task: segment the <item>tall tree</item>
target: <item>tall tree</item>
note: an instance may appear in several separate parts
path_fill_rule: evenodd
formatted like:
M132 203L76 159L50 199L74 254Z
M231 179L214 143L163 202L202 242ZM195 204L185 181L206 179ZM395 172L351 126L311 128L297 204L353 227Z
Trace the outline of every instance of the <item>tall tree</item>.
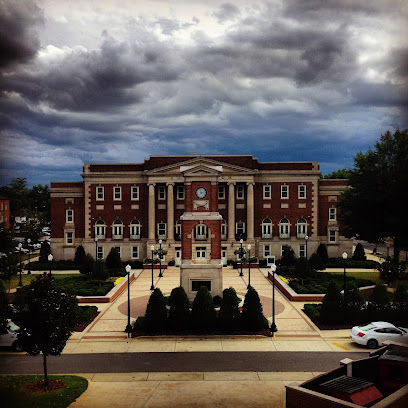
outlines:
M408 128L402 131L398 130L393 133L387 131L375 145L375 150L370 150L365 154L359 152L354 159L354 169L350 172L349 183L350 187L343 192L342 197L338 204L340 210L339 217L345 227L344 233L349 237L358 235L360 239L366 240L370 242L376 242L380 239L391 237L394 241L394 255L398 260L401 242L408 239L408 219L406 215L406 190L408 183Z
M325 179L348 179L350 175L350 169L342 168L344 169L341 169L325 175L322 177Z
M27 187L27 183L26 178L13 178L10 184L5 186L0 187L0 194L3 194L10 199L10 212L13 217L15 216L26 215L26 211L21 211L24 209L26 210L30 207L29 202L29 190Z
M47 356L51 355L55 356L60 355L63 350L77 323L77 311L78 309L76 297L68 294L56 289L53 277L47 274L38 277L28 285L20 289L15 301L14 306L18 315L18 320L21 330L18 337L27 353L34 356L43 353L44 382L46 387L48 386L47 361Z

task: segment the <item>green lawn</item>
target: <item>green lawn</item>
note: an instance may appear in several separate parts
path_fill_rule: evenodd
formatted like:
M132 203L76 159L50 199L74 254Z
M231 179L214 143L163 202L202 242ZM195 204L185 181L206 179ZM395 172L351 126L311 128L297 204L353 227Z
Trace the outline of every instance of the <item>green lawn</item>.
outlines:
M67 375L49 375L49 380L59 380L66 384L64 388L53 392L35 392L29 390L30 384L43 379L43 375L11 375L3 376L0 376L0 397L1 405L8 408L23 408L32 407L41 408L45 407L56 408L63 408L67 407L79 397L88 387L88 381L83 377Z
M39 275L37 273L36 275L32 274L30 275L22 274L22 282L24 286L30 284L31 281L35 279L35 277ZM11 284L10 289L16 288L19 282L20 277L19 272L17 275L13 275L11 279ZM55 280L57 280L68 277L72 277L74 275L70 274L58 274L53 275ZM8 283L6 281L5 285L7 289L8 287ZM1 276L0 274L0 278L1 280Z
M353 277L357 279L366 279L374 281L376 283L381 282L379 275L379 272L347 272L346 270L346 276L351 277ZM336 275L343 275L343 272L330 272L331 274ZM321 273L326 273L324 272L318 272Z

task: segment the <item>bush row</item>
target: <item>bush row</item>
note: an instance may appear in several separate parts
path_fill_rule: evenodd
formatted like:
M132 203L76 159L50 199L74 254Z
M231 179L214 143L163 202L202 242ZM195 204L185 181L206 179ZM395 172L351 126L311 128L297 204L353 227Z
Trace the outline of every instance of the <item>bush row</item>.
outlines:
M73 276L55 280L55 286L59 289L63 290L67 293L79 296L103 296L107 294L114 286L113 282L103 282L99 280L90 279L86 276L79 275L81 276Z
M95 306L78 306L78 320L79 324L84 323L86 323L98 313L98 308Z
M80 269L80 265L75 263L74 261L66 260L59 260L61 261L46 262L42 262L38 261L32 262L25 264L24 269L27 270L29 269L35 271L39 270L43 270L48 271L51 266L51 270L78 270Z

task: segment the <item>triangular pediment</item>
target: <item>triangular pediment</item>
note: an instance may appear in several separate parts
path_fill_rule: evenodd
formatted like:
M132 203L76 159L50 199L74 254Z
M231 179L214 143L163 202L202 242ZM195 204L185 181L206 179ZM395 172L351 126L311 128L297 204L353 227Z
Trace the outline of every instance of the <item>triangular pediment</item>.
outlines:
M245 173L249 174L253 174L254 170L228 163L223 162L212 158L204 157L199 156L189 159L147 171L147 175L158 175L162 173L169 174L169 173L187 176L192 175L200 175L198 174L207 175L234 174L241 174Z

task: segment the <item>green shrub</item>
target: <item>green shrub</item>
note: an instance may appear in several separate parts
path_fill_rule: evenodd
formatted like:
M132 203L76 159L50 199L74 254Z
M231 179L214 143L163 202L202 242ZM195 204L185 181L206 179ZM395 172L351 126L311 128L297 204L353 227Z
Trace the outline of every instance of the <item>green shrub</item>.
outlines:
M380 265L378 262L370 260L362 261L358 261L351 259L347 259L345 263L346 267L346 268L350 268L373 269L378 269L379 265ZM344 266L344 262L343 258L339 257L335 258L330 258L326 264L325 265L326 268L343 268Z
M218 295L217 295L213 297L213 303L215 307L220 307L222 303L222 297Z
M393 304L394 309L400 312L408 312L408 292L406 288L402 285L399 285L396 290L394 295Z
M374 288L369 298L368 307L370 311L380 312L384 312L390 308L390 299L386 287L381 283L377 283Z
M192 327L197 330L206 331L212 330L215 327L216 315L212 298L212 297L206 286L201 286L198 291L193 303L191 318Z
M84 257L84 262L80 265L80 269L79 269L81 274L90 276L93 273L94 265L95 262L93 258L90 254L87 254L85 258Z
M94 262L92 275L93 279L101 280L105 280L109 277L109 273L106 266L105 261L102 259L98 259L98 260Z
M322 301L320 316L322 322L326 323L333 322L337 322L341 320L342 308L343 300L341 295L340 290L336 283L332 280L329 284L327 288L327 292L325 296Z
M295 276L301 280L302 284L305 278L311 277L312 273L312 270L309 263L307 259L303 257L301 257L296 260L294 272Z
M318 247L316 252L320 257L324 264L326 264L327 263L329 259L326 245L324 244L320 244Z
M366 259L365 251L364 248L361 243L358 243L356 247L352 256L352 259L358 261L365 261Z
M321 312L321 305L319 304L305 304L304 307L304 313L312 319L312 321L317 322L320 320Z
M145 321L145 317L143 316L139 316L134 323L134 330L137 331L142 331L146 329Z
M78 265L82 265L85 261L86 257L85 251L82 245L79 245L76 250L74 259L74 263Z
M113 282L103 282L96 280L89 279L88 277L81 275L74 275L76 276L67 277L60 279L55 279L55 285L58 289L62 289L67 293L79 296L91 296L104 295L110 291L114 286Z
M190 303L183 287L180 286L173 289L170 296L168 300L168 305L170 306L169 317L169 327L173 330L177 331L187 329L189 326L190 311L189 309Z
M78 318L79 323L85 323L92 319L98 312L98 308L96 306L92 306L86 305L88 306L78 306L79 309Z
M262 259L260 260L259 261L259 267L262 268L267 267L267 261L266 259Z
M149 300L146 310L145 319L145 326L147 330L151 332L155 332L162 331L167 329L167 311L163 294L159 288L156 288L152 293Z
M39 260L42 263L47 263L48 261L48 255L51 254L51 249L49 244L47 243L49 242L44 241L41 245L40 249Z
M169 261L168 262L168 266L175 266L175 260L171 260Z
M26 270L30 269L32 271L36 271L40 270L48 271L50 267L50 265L52 270L75 270L80 269L80 265L74 263L74 261L68 260L62 260L58 261L52 261L52 263L48 262L31 261L29 266L27 262L27 264L25 264L23 268Z
M260 301L259 296L257 292L254 288L250 287L246 294L244 303L242 311L242 324L245 329L251 331L259 331L268 327L267 325L265 328L265 324L262 305Z
M236 331L240 329L240 315L239 306L240 300L236 293L235 289L231 288L225 289L224 288L220 311L218 317L218 321L220 329L230 332L231 331Z
M115 247L112 247L107 257L106 258L106 267L110 270L108 271L112 271L111 274L114 274L115 272L120 270L122 266L122 262L119 253Z
M296 257L294 251L291 246L287 245L286 245L283 250L281 259L278 261L280 266L286 266L290 267L295 265L296 261Z
M346 308L347 312L350 318L357 314L365 307L366 303L364 298L362 294L358 288L355 283L347 282L346 297L345 296Z
M317 252L313 254L312 254L309 260L310 267L316 270L324 270L325 268L324 263L322 259L318 253Z

